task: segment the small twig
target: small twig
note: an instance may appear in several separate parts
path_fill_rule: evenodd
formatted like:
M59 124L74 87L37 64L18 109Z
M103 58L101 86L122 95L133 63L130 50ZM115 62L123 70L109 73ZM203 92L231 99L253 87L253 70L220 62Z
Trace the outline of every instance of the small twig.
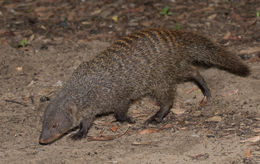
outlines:
M147 114L136 114L135 113L134 118L147 117Z
M25 107L29 106L28 105L22 102L19 102L15 100L11 100L5 99L6 102L13 103L17 104L22 105Z
M96 137L90 137L86 140L91 141L106 141L113 140L119 138L127 133L127 132L129 128L129 126L126 131L120 134L114 135L105 136L101 135L100 137L100 135Z
M148 145L152 143L150 142L134 142L131 144L135 146L142 145Z
M239 141L243 143L246 142L256 142L260 141L260 135L258 136L252 137L245 140Z

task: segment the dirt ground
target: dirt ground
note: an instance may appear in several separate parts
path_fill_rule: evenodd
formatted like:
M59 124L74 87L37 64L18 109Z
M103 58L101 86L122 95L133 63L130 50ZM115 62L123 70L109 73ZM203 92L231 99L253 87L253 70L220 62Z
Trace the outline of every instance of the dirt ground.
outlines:
M253 164L260 163L260 39L260 0L210 0L206 1L194 0L183 1L179 0L158 1L152 0L106 1L82 0L42 0L8 1L0 0L0 133L0 163L72 163L155 164L166 163L191 164L195 163L230 164ZM87 138L79 141L72 141L69 134L50 145L42 145L38 143L45 107L70 76L74 69L84 60L89 60L103 50L114 40L135 30L157 26L179 29L192 30L208 36L239 55L250 67L252 71L251 75L246 78L239 77L223 71L215 69L201 70L202 74L207 82L212 93L212 99L203 108L199 104L203 97L198 88L193 83L186 83L178 86L178 93L173 108L163 122L157 125L143 126L144 121L159 109L154 100L147 98L136 102L131 106L129 113L135 120L136 124L118 123L112 115L104 116L97 118L90 130ZM91 141L91 137L101 137L107 137L112 136L110 141ZM167 5L169 10L161 11Z

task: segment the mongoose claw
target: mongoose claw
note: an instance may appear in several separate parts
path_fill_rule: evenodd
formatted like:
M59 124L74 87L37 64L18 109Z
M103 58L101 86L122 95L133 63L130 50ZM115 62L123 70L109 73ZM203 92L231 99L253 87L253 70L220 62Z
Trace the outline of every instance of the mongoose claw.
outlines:
M86 137L86 133L80 130L79 131L71 136L71 139L74 140L79 140Z
M201 100L199 105L202 107L204 107L207 103L209 99L209 97L205 96L203 96L205 97Z

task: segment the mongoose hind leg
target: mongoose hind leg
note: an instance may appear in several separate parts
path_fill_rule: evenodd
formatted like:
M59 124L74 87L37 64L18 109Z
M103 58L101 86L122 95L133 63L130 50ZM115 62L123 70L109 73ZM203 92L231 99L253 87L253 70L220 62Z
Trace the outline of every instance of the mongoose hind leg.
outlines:
M204 96L205 97L201 100L200 105L203 106L207 103L207 99L208 101L211 97L211 94L210 89L209 89L205 80L202 76L197 69L198 68L193 67L189 67L186 72L186 75L183 77L187 80L184 81L192 81L199 87L202 92Z
M204 96L204 97L200 102L200 106L205 106L207 102L211 97L211 93L207 85L207 84L204 79L198 71L197 70L195 76L193 76L193 79L195 83L201 90Z
M193 77L193 79L195 83L201 90L204 96L208 99L211 97L211 93L208 87L206 82L199 72L197 70L196 73Z

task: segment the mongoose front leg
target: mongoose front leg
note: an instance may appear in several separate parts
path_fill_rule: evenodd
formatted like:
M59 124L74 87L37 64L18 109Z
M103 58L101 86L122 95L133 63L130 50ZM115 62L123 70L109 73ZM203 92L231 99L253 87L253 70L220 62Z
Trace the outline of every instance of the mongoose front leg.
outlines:
M159 103L160 104L160 108L158 112L147 120L144 124L147 125L151 123L154 124L160 123L163 119L169 112L173 104L173 102L176 90L176 86L173 85L175 84L168 84L169 87L172 87L170 88L166 88L163 86L167 86L165 83L165 85L163 84L160 88L165 88L164 92L162 89L157 89L159 90L155 91L155 95L156 99Z
M114 114L114 115L117 121L122 122L127 122L133 124L131 123L135 123L135 122L132 118L127 115L128 110L129 106L129 104L127 103L125 104L120 105L115 109Z
M80 123L78 132L77 132L70 137L74 140L78 140L86 137L88 131L90 127L91 126L94 119L92 118L90 119L83 119Z

